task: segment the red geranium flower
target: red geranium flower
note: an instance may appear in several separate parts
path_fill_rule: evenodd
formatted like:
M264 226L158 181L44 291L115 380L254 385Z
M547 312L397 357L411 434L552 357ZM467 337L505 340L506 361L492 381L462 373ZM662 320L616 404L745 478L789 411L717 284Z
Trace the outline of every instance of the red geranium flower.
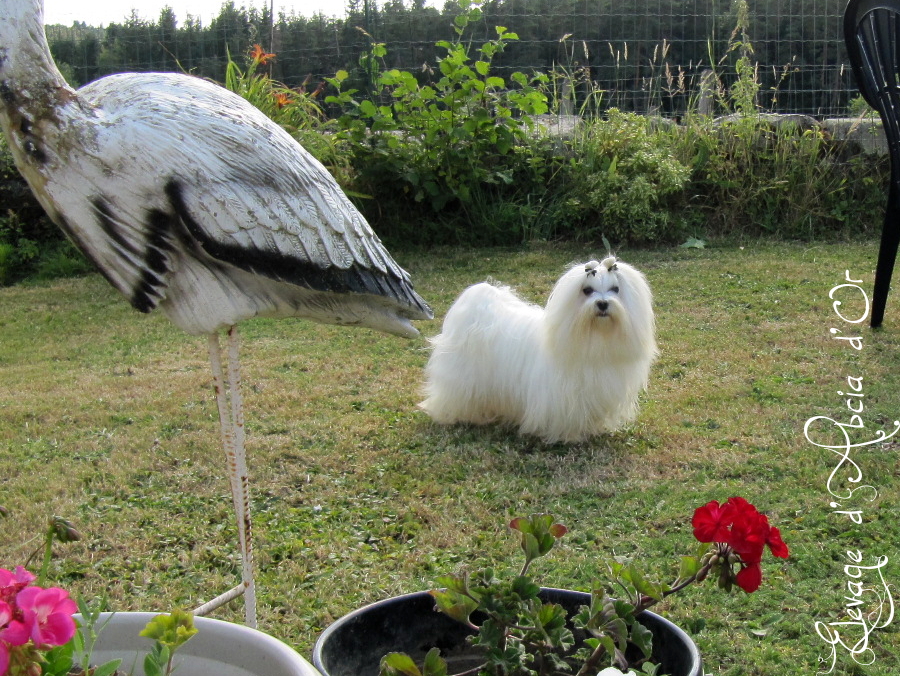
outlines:
M748 504L750 509L746 508L738 513L727 537L723 542L729 544L742 558L746 557L745 562L759 561L761 558L769 528L766 517L758 512L753 506Z
M773 555L780 558L788 558L789 552L787 545L782 540L779 529L776 527L771 527L766 538L766 543L769 547Z
M730 503L726 503L720 506L718 501L713 500L696 510L692 519L695 537L701 542L723 542L727 540L729 528L733 522L734 510Z
M762 574L760 563L766 545L774 556L788 558L788 549L777 528L771 527L766 516L758 511L756 507L741 497L732 497L721 507L717 501L712 501L694 511L692 522L695 537L701 542L712 542L719 543L739 555L741 568L732 580L747 593L757 590L761 584Z
M762 571L759 562L755 562L742 568L735 577L735 583L747 593L751 593L757 590L761 584L762 576Z

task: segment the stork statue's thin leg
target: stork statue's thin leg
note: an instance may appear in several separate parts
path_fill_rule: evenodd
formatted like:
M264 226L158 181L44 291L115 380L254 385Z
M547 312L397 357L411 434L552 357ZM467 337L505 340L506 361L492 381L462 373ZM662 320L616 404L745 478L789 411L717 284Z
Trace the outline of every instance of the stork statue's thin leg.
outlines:
M245 459L243 405L240 389L239 342L237 328L233 325L228 331L227 369L223 372L219 337L217 333L209 334L209 351L221 427L221 434L227 461L239 537L242 562L242 584L196 609L194 615L203 615L243 593L245 601L245 621L248 626L256 628L256 599L253 569L249 486L249 478Z

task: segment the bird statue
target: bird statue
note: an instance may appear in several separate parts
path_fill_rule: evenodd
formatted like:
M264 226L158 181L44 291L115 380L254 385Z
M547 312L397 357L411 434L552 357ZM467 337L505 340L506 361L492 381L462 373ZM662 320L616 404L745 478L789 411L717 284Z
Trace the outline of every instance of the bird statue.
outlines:
M279 126L239 96L211 82L181 73L130 73L107 76L76 90L69 86L53 62L43 26L43 0L0 0L0 122L17 167L48 215L135 309L145 313L158 309L188 334L209 336L209 351L242 553L242 583L194 611L199 615L243 594L246 624L257 625L251 542L249 486L245 457L236 323L255 316L302 317L324 323L361 326L409 337L419 334L409 320L432 318L432 311L327 170ZM219 334L226 330L228 351L223 366Z

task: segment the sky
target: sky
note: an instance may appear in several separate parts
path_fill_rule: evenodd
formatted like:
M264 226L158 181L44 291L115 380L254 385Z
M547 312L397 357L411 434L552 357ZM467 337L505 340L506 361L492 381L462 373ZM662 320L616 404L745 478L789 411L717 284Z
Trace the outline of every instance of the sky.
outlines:
M87 2L78 2L71 0L45 0L45 23L70 25L75 21L83 21L89 25L97 26L123 22L130 14L132 9L136 10L140 18L156 22L162 8L169 5L174 11L179 24L190 14L201 19L203 25L208 25L211 19L218 15L225 0L91 0ZM291 12L308 16L320 12L327 16L336 16L341 17L345 14L346 0L274 0L274 7L276 16L280 11ZM268 5L269 0L234 0L237 7L254 7L261 8Z

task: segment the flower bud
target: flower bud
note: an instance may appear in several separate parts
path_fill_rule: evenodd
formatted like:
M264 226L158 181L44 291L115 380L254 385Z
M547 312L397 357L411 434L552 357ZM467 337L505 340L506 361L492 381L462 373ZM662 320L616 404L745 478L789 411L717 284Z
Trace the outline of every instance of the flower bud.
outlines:
M730 566L721 566L719 571L718 586L724 589L729 589L732 570L731 570Z
M65 543L81 540L81 534L70 521L62 517L55 516L50 519L50 524L54 531L54 535L60 542Z

